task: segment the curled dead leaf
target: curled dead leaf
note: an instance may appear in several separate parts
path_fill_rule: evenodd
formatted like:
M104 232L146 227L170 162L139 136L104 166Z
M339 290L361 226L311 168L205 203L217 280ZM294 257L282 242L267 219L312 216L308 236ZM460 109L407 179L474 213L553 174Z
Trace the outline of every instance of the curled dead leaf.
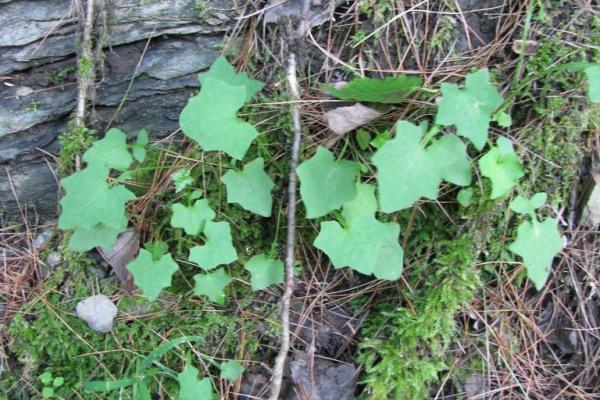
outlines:
M359 103L349 106L339 107L326 112L325 115L329 127L336 135L326 143L325 147L330 147L334 144L346 133L366 124L383 115L383 112L371 108Z
M124 289L128 292L132 292L134 290L132 277L126 267L129 262L134 259L138 252L140 247L139 240L139 235L135 230L131 229L120 234L112 248L108 249L99 247L97 249L99 253L103 258L113 269Z
M516 54L528 56L532 56L538 53L539 49L539 45L537 41L533 40L514 40L512 48Z

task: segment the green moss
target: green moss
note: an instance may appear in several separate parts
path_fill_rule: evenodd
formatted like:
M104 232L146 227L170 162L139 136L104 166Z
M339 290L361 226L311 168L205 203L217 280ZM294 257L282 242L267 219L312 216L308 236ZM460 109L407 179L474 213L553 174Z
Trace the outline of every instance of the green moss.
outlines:
M80 57L78 61L78 74L80 79L89 79L93 78L95 73L94 70L94 65L93 60L87 57Z
M87 129L85 126L77 126L60 135L59 139L60 147L60 154L58 170L60 176L64 176L73 172L75 168L75 164L77 156L81 156L92 144L96 138L95 131Z
M460 239L441 243L436 249L439 255L432 262L414 265L413 277L426 277L417 290L411 297L411 305L396 307L387 304L379 307L363 330L364 337L368 338L361 343L358 361L364 366L366 374L364 381L370 399L429 399L430 384L438 381L438 373L447 368L445 352L454 339L456 332L454 314L463 306L471 301L479 284L478 277L473 268L473 245L468 238L464 237Z
M250 334L244 348L240 348L239 332L242 327L249 333L254 329L254 322L237 315L234 310L219 310L201 299L166 295L153 304L140 297L118 297L118 287L104 281L98 282L90 267L94 262L86 257L65 251L66 264L58 269L44 285L41 292L45 294L24 308L11 324L8 333L11 341L10 352L19 362L20 366L9 375L5 375L0 384L11 400L28 399L34 393L33 398L41 398L42 383L36 377L50 367L54 376L64 377L64 385L56 389L56 394L65 399L96 398L82 391L83 384L88 380L116 379L125 377L130 366L135 364L141 355L147 354L165 341L188 335L197 335L205 338L204 344L194 347L201 353L222 358L235 358L240 350L250 359L258 348L258 341ZM77 300L99 292L116 299L121 314L111 333L106 335L93 332L73 314ZM163 380L159 389L158 382L153 382L151 391L165 398L171 398L176 392L176 385L168 380ZM161 359L162 364L176 371L182 369L183 353L173 350ZM119 395L119 391L102 394L103 399L129 398L131 392L127 390ZM182 294L190 289L182 275L179 274L175 291ZM259 314L269 316L276 306L262 305ZM248 296L238 305L242 308L248 308L253 297ZM28 382L31 387L21 382Z

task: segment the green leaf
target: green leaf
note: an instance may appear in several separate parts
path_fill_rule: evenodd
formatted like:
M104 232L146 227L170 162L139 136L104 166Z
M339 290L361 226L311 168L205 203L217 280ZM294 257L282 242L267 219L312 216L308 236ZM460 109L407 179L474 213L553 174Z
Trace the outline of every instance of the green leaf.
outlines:
M125 211L125 203L135 198L134 194L123 186L108 187L107 181L109 170L105 167L98 164L90 164L88 167L61 180L61 183L67 194L60 201L62 212L58 221L58 228L63 229L83 228L89 230L100 224L117 229L122 228Z
M237 253L232 244L232 240L230 227L227 222L215 222L207 221L204 230L206 237L206 243L202 246L195 246L190 250L189 261L193 262L199 265L203 270L208 271L220 265L232 263L238 259Z
M250 79L247 73L237 73L233 67L224 57L221 56L216 59L207 72L201 73L198 76L202 85L207 79L212 78L217 79L233 86L244 86L246 93L245 102L249 102L256 93L263 89L264 83L257 80Z
M141 130L138 134L136 139L136 143L132 146L132 150L133 156L138 162L144 162L146 155L146 151L145 147L148 142L148 134L146 130Z
M273 284L279 284L284 282L284 265L282 261L269 259L269 256L265 254L254 255L243 267L251 273L251 282L252 290L255 291L261 290Z
M42 390L42 397L45 399L53 397L55 393L54 389L51 387L44 387Z
M376 137L370 142L370 145L377 149L381 148L385 143L391 139L391 135L389 131L384 131L379 133L378 133Z
M68 248L73 251L80 252L85 252L97 247L112 248L116 241L118 234L126 229L127 219L123 216L123 227L116 229L103 224L99 224L89 229L79 227L75 229L68 243Z
M135 400L152 400L152 396L146 383L144 379L138 381L137 385L134 385L134 395Z
M179 120L180 126L185 135L198 142L205 151L223 151L233 158L240 160L244 157L252 141L257 135L257 131L252 125L237 118L236 113L244 105L247 91L245 86L234 86L212 77L204 78L202 88L199 94L190 98L180 115Z
M490 198L495 199L503 196L511 190L524 175L518 155L514 151L511 141L504 137L498 137L496 146L491 148L478 162L479 167L482 175L490 179L492 184L492 190Z
M512 124L512 119L510 115L503 111L499 111L492 116L492 121L496 122L498 125L504 128L509 128Z
M585 68L584 72L587 78L588 82L588 96L590 100L594 103L600 103L600 65L596 64Z
M239 203L244 209L264 217L271 217L272 207L272 200L271 191L274 186L272 179L263 171L264 163L263 158L257 158L244 166L243 171L239 172L232 170L228 171L221 179L227 188L227 203Z
M57 377L53 379L52 386L56 388L57 388L63 385L64 383L64 378L62 377Z
M242 375L244 371L244 368L238 361L232 360L221 363L220 368L221 371L220 374L221 379L223 379L231 381L235 381L239 379Z
M306 208L306 217L311 218L318 218L342 206L344 202L351 200L356 196L356 181L360 166L355 162L344 160L336 161L332 152L320 146L314 156L299 165L297 172L300 182L300 193Z
M550 269L554 258L563 248L563 242L557 227L557 219L549 218L540 223L534 218L532 222L524 221L519 225L517 232L517 239L508 246L509 250L521 257L526 268L529 279L534 283L537 290L542 289L550 273Z
M137 257L127 265L127 268L132 274L136 285L141 288L145 296L152 301L156 299L162 289L171 286L172 275L178 270L178 266L175 262L170 254L166 254L158 260L153 260L152 254L145 249L141 249Z
M203 231L207 221L213 220L216 216L215 212L210 207L207 199L203 199L199 200L196 200L193 205L189 207L180 203L171 204L172 214L170 223L173 228L183 228L187 235L196 235Z
M465 145L456 135L445 135L440 138L432 142L426 151L436 167L440 178L445 181L461 186L466 186L470 185L472 178L472 169L467 154Z
M133 160L128 148L126 141L127 137L121 130L113 128L108 131L103 139L97 141L83 154L83 161L89 164L98 164L108 168L113 168L122 171L127 170Z
M417 126L405 121L399 121L396 126L396 134L395 138L385 143L376 153L372 159L377 169L377 176L379 187L379 197L381 209L388 213L400 210L409 207L422 197L432 199L437 199L440 183L445 180L458 185L469 186L471 179L471 168L464 143L454 135L445 135L440 139L433 142L429 147L425 148L421 142L424 132L424 126Z
M372 139L371 134L367 131L363 129L359 129L356 135L356 139L360 149L362 150L366 150L369 146Z
M144 248L151 254L152 258L152 260L157 261L164 255L168 252L168 248L164 242L158 241L159 242L150 243L146 243L144 244Z
M132 378L126 378L117 380L109 381L89 381L85 383L84 387L84 391L88 393L99 392L105 392L130 386L136 383L138 379Z
M187 169L178 169L170 176L174 183L176 193L179 193L187 187L193 184L194 180L191 175L191 171Z
M356 184L356 191L357 194L354 199L343 204L342 216L347 224L351 224L356 220L366 215L369 216L374 216L378 208L377 201L375 195L375 186L367 184Z
M469 139L478 151L483 148L487 139L490 117L503 102L502 97L496 88L489 83L489 72L486 68L467 75L464 89L455 84L442 83L441 88L442 97L439 103L436 118L436 123L444 126L455 125L458 134Z
M346 100L392 104L396 104L400 103L413 91L417 88L422 85L422 78L400 75L396 77L392 77L381 80L368 78L366 77L353 80L338 90L332 86L328 85L324 86L328 92L339 99Z
M230 276L225 272L224 268L219 268L213 271L203 274L198 274L194 275L195 283L194 295L203 295L208 297L212 301L219 304L223 304L225 300L225 296L224 289L232 280Z
M187 362L184 369L181 373L177 374L177 380L180 387L178 400L210 400L214 399L210 378L198 379L198 372L200 371Z
M473 194L473 188L469 187L470 188L465 188L460 190L457 195L457 200L460 205L464 207L468 207L471 203L472 198Z
M38 379L39 378L43 385L48 386L49 386L53 379L52 373L50 371L46 371L40 375L39 375Z
M573 62L560 65L557 69L558 71L562 71L566 70L570 72L581 72L583 71L594 64L588 62L582 61L578 61L580 62Z
M530 200L531 204L531 205L534 209L538 209L539 208L546 202L547 198L547 194L544 192L534 194Z
M535 210L541 207L545 202L547 198L547 193L542 192L535 194L530 200L524 197L519 195L509 204L510 209L517 213L521 214L530 215L535 220Z
M375 202L374 188L370 185L358 184L359 195L353 200L345 204L343 212L347 225L345 229L337 222L332 221L322 222L320 231L314 242L314 246L323 251L330 259L335 268L349 267L361 273L368 275L373 274L379 279L396 280L401 275L403 268L403 251L398 241L400 226L396 223L382 223L375 218L375 212L372 206Z

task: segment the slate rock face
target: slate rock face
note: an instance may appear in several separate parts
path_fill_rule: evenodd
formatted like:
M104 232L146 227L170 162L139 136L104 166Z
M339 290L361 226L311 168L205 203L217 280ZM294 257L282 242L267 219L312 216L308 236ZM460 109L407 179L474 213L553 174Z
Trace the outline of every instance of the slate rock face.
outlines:
M19 219L14 195L23 205L32 206L41 220L55 216L57 209L57 183L51 168L59 149L58 136L65 130L76 103L76 53L78 18L71 0L0 0L0 221ZM97 71L96 98L92 113L92 127L102 133L109 122L133 136L144 127L153 135L167 134L178 128L178 115L188 99L199 86L196 74L209 66L219 53L218 47L226 31L233 25L238 14L232 0L112 0L105 3L106 18L103 67ZM118 114L114 117L116 110L125 96L125 100ZM150 37L150 42L142 59L142 54Z

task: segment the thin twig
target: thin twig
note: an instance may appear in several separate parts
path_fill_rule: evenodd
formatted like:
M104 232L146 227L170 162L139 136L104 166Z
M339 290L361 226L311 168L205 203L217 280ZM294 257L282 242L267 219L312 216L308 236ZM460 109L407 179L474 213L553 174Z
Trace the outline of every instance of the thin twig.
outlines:
M289 176L287 222L286 257L285 262L286 278L284 292L282 297L281 336L281 344L273 369L270 400L278 400L281 388L285 363L289 349L290 335L289 321L290 317L290 304L293 291L294 281L296 210L296 196L297 182L296 171L299 161L301 137L300 103L294 102L291 109L291 114L293 122L293 139L290 170ZM300 99L296 70L296 57L294 52L289 54L288 62L287 77L292 99L296 101Z
M94 0L87 0L83 25L81 43L81 49L78 64L78 79L79 85L78 89L75 122L77 126L85 126L85 113L88 90L93 83L95 77L92 50L91 35L93 26L94 10Z

